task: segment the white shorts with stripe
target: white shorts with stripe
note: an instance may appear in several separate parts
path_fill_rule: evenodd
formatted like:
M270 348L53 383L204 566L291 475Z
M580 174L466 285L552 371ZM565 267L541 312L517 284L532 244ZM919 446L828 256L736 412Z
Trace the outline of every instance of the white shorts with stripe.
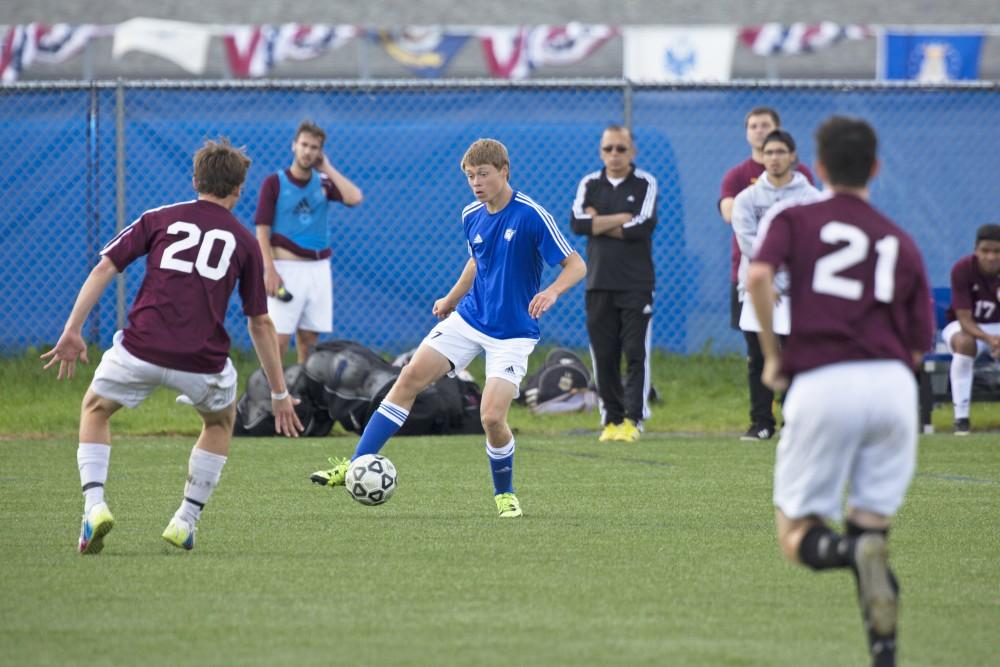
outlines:
M951 340L954 335L962 330L960 322L956 320L949 323L942 331L942 339L947 345L948 349L952 354L956 353L952 345ZM986 333L990 335L1000 335L1000 323L977 323L980 328ZM990 351L990 347L982 340L976 339L977 352L976 356L984 354Z
M331 268L329 259L315 260L284 260L278 259L274 261L276 272L281 278L285 288L293 297L291 301L285 302L273 297L267 297L268 311L279 334L292 335L298 329L322 333L332 332L333 302Z
M518 388L527 370L528 359L538 341L532 338L497 339L484 334L467 323L456 311L436 325L422 342L444 355L453 365L455 373L462 370L481 352L485 352L485 367L487 379L491 377L501 378L510 382Z
M114 337L113 346L105 352L95 372L90 388L98 395L130 408L138 407L157 387L166 386L190 398L195 408L199 411L209 413L222 411L236 401L237 387L237 372L229 358L224 368L219 374L201 374L170 369L139 359L127 351L121 343L123 332L118 330Z
M898 360L871 360L830 364L795 376L783 406L785 421L778 446L775 465L773 503L789 518L797 519L812 515L834 520L841 519L845 488L849 507L888 516L893 516L901 505L915 470L917 443L917 386L913 372Z

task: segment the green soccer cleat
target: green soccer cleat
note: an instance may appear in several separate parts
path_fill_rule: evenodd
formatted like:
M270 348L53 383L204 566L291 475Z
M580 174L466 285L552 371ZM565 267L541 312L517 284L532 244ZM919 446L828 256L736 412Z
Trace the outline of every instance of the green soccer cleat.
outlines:
M175 547L182 548L189 551L194 549L196 528L174 516L162 534L162 538L168 543Z
M495 499L500 518L513 518L522 516L522 511L517 497L512 493L503 493L495 495Z
M101 502L83 516L78 547L78 552L85 555L101 553L103 547L103 539L110 531L114 524L114 519L106 503Z
M311 474L310 479L313 483L325 486L341 486L345 485L345 480L350 461L348 458L329 457L328 461L333 466L330 469L317 471Z

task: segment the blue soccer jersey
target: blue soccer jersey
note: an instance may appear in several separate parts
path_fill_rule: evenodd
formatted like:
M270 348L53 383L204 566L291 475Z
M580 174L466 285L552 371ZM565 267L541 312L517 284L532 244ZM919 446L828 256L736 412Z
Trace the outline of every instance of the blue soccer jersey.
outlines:
M544 260L550 267L558 264L575 251L559 230L552 216L541 206L522 193L515 190L510 202L498 212L490 214L484 203L476 202L467 206L463 212L463 223L470 254L476 263L476 275L472 288L458 305L457 312L469 325L489 336L500 339L519 338L540 338L538 323L528 314L528 304L539 291Z

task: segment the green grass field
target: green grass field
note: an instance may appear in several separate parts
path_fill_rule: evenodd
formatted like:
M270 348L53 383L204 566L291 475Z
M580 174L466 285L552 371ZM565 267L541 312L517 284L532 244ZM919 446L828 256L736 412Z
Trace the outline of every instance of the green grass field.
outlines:
M770 498L774 443L742 443L733 436L745 426L739 358L657 358L657 384L665 399L640 444L596 443L594 414L538 418L518 408L511 418L519 432L515 479L526 517L511 521L497 520L480 437L399 438L384 450L400 470L399 491L384 507L368 508L351 501L343 490L312 486L306 479L330 454L348 455L355 439L340 433L319 440L237 439L221 482L202 518L196 550L187 554L164 544L159 535L180 500L195 417L165 393L117 421L107 496L117 522L100 557L80 557L75 551L81 502L75 459L76 410L90 374L62 385L40 374L31 358L0 361L0 381L14 393L0 423L0 504L6 528L0 537L0 654L9 665L134 664L255 665L624 665L831 666L867 664L851 575L841 571L819 575L783 562L775 542ZM891 535L892 561L904 589L900 627L901 665L996 665L1000 616L1000 451L995 433L959 438L940 434L922 438L919 471ZM996 405L975 405L974 425L988 424ZM934 418L943 427L951 418L942 408Z

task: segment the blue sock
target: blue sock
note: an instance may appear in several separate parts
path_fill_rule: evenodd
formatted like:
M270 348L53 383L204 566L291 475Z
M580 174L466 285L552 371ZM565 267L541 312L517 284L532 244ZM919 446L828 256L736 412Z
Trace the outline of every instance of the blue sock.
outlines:
M513 463L515 444L513 437L508 444L500 448L493 448L487 442L486 447L494 483L495 494L513 493L514 489L512 484L513 474Z
M357 445L352 461L360 456L378 453L384 445L401 427L407 418L410 412L384 400L368 422Z

